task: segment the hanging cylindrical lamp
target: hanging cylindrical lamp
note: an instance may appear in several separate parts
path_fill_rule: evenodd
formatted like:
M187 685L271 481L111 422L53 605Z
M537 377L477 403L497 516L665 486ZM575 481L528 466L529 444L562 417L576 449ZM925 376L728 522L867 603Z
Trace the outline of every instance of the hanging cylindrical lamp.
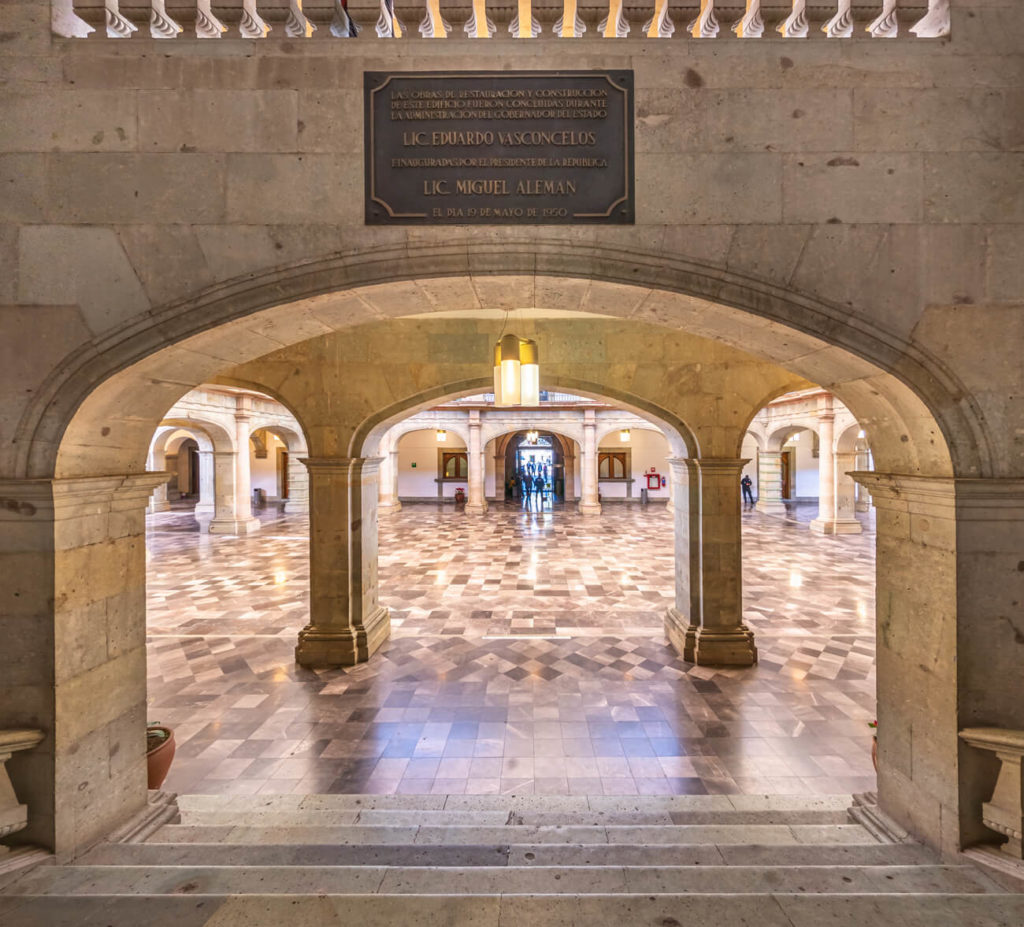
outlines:
M438 443L446 442L447 434L445 429L437 429L436 434L436 439Z
M540 400L538 351L536 342L532 340L521 340L519 347L521 390L520 404L530 406L539 405Z
M540 401L538 349L534 340L522 339L512 333L502 336L495 346L494 357L494 386L495 406L502 407L525 405L538 405Z
M620 430L619 434L620 442L624 443L628 443L630 440L630 430L627 428Z
M502 337L495 347L494 379L495 383L495 405L499 407L515 406L521 404L521 378L520 339L515 335L510 333Z

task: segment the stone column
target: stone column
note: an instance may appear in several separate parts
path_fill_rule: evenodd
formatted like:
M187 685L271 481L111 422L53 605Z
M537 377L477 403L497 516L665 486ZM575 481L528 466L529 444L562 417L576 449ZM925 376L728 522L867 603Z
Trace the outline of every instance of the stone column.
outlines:
M260 521L252 516L250 451L249 446L251 398L240 395L236 400L235 425L235 452L230 455L233 472L229 483L227 478L227 455L221 452L215 452L216 486L216 512L209 529L212 534L233 534L246 535L259 531Z
M856 494L855 511L860 513L869 512L871 505L871 498L870 493L866 485L855 481L856 489ZM856 455L856 466L853 468L858 471L870 471L871 467L870 454L865 451L858 451Z
M288 498L284 507L284 513L290 515L303 515L308 514L309 510L308 472L302 463L301 458L290 452L287 465L288 485Z
M670 460L677 491L675 496L676 544L676 606L666 614L665 626L667 638L686 660L702 665L749 666L758 660L752 632L742 622L741 531L741 501L739 481L746 459L720 458Z
M199 466L199 499L194 508L194 516L199 524L201 533L207 533L211 531L211 524L216 515L215 452L199 450L198 454ZM233 469L233 461L228 453L229 465ZM229 482L230 487L233 482L233 473L232 478Z
M482 451L480 410L470 410L468 423L469 435L467 452L468 462L468 495L464 511L468 514L479 515L487 512L487 504L484 494L484 464Z
M835 534L835 463L833 450L834 432L834 417L830 401L827 410L819 413L818 418L819 458L819 501L818 516L808 525L811 531L821 534Z
M378 498L378 516L384 516L396 513L402 508L398 495L398 450L392 447L392 441L382 442L381 451L381 462L378 478L379 485Z
M170 510L170 504L168 498L168 483L165 481L155 487L149 501L147 511L153 514ZM158 472L157 461L157 455L151 452L148 457L147 462L147 471L152 472ZM163 472L164 468L159 468L159 472Z
M152 489L169 477L163 472L135 475L0 481L0 569L5 578L0 598L0 729L33 728L46 733L40 746L16 754L5 764L20 802L28 805L28 825L17 838L50 849L62 857L72 857L142 810L147 802L145 749L146 701L145 602L145 511Z
M596 428L596 412L588 408L584 412L582 457L581 462L581 478L582 488L581 497L578 507L579 512L584 515L598 515L602 512L599 500L597 439Z
M757 456L758 478L758 492L756 509L761 512L774 515L785 514L786 510L782 495L782 451L765 451L759 450Z
M379 604L377 577L378 522L377 518L379 458L310 458L303 461L309 470L310 500L310 623L299 633L295 660L303 666L320 667L351 665L368 660L390 635L389 611Z
M575 455L570 452L566 452L563 459L564 489L564 500L567 504L575 500L576 496L575 475Z
M857 485L849 473L856 470L857 453L842 453L835 455L835 481L834 534L859 534L864 529L856 517L856 491Z

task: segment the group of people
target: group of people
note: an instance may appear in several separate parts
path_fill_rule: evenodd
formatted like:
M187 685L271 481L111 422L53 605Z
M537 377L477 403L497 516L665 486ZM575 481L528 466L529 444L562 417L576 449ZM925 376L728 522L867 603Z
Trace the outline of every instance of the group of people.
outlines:
M549 468L547 464L536 464L529 460L524 468L516 471L509 476L506 485L506 499L514 500L517 488L524 507L529 507L534 500L543 506L544 495L548 490Z

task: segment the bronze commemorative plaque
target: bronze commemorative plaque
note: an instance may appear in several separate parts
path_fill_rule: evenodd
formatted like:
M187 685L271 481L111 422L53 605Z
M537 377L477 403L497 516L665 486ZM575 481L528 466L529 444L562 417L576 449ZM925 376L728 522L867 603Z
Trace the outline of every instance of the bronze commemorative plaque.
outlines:
M365 220L367 224L632 224L634 220L633 115L633 71L614 71L424 72L366 72L364 76L365 145Z

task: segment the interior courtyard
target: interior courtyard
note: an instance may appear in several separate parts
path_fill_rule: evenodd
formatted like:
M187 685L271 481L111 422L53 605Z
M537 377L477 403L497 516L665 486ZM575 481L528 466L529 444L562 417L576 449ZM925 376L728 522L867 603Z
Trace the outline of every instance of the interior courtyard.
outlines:
M1022 7L1016 0L693 0L636 7L574 0L520 0L517 5L288 0L12 0L0 6L0 844L0 922L6 927L212 927L280 923L491 927L682 923L1015 927L1024 921L1024 358Z

